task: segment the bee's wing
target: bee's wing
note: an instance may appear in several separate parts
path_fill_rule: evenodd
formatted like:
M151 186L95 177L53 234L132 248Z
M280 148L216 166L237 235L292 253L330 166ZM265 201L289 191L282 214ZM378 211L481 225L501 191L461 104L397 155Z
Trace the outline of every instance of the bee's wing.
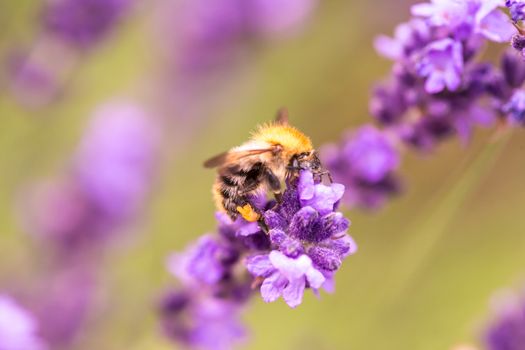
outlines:
M277 111L275 119L275 123L283 125L288 125L288 117L289 115L288 110L286 107L282 107Z
M217 155L211 158L204 162L204 168L212 168L220 166L228 163L232 163L236 162L241 159L260 154L268 152L273 152L275 147L270 147L268 148L233 151L228 151Z

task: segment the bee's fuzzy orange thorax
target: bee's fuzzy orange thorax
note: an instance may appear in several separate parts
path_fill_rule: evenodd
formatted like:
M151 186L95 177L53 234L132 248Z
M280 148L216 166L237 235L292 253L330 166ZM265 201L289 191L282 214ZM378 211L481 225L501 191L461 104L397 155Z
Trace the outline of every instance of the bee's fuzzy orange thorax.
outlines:
M265 124L259 127L252 135L252 140L263 141L272 144L279 144L283 146L286 151L292 154L298 154L311 151L313 148L310 138L297 129L289 125L285 125L273 123Z

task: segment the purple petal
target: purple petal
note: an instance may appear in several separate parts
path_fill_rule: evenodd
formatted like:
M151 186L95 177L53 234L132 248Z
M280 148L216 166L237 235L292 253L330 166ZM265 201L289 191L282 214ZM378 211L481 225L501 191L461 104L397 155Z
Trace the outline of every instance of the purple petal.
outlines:
M403 57L403 46L398 41L394 39L384 35L379 35L381 36L376 37L374 41L374 47L377 52L381 55L385 57L393 60L397 60Z
M502 12L498 9L491 12L484 17L479 23L478 31L484 36L488 39L497 42L506 42L510 41L511 37L516 33L516 29L509 21L507 16Z
M296 258L302 254L304 254L304 249L303 245L299 240L288 237L285 237L287 238L283 240L279 246L279 250L287 256L292 258Z
M38 325L36 318L22 307L14 300L7 295L0 294L0 349L27 350L42 350L46 348L41 340L37 337Z
M237 230L236 235L239 236L244 237L252 235L260 232L261 230L258 223L256 222L248 222L244 224Z
M272 229L267 233L269 234L271 243L276 246L279 246L286 240L287 236L285 232L283 230L279 229Z
M411 9L411 14L415 16L427 17L433 15L435 10L435 8L433 4L429 3L420 3L418 4L412 5Z
M315 189L313 175L311 172L307 171L301 171L298 184L298 189L301 201L302 200L308 200L312 199L315 193Z
M335 291L335 280L333 276L335 274L332 272L324 272L325 281L321 287L327 292L330 293L334 293Z
M315 193L314 197L310 200L304 202L303 205L309 205L319 212L322 215L328 214L328 213L333 211L335 203L339 201L342 197L345 190L345 185L335 183L330 186L319 184L315 185Z
M269 210L264 213L264 220L267 226L271 229L279 229L284 230L287 226L287 224L285 218L276 212L272 210Z
M266 255L257 255L246 258L245 265L248 271L254 276L260 277L264 277L268 276L274 272L275 272L275 269L270 261L269 257L265 254Z
M341 266L342 262L341 256L335 251L324 247L312 247L308 252L308 256L312 259L313 263L322 270L333 271L337 270Z
M445 88L445 83L441 76L442 75L435 74L431 74L433 75L430 75L425 84L425 89L428 93L433 94L437 93L441 91Z
M269 253L269 258L273 266L281 272L289 281L299 278L305 274L311 266L312 262L310 258L306 255L302 255L297 258L290 258L286 256L282 253L278 251L273 251Z
M306 273L306 277L309 284L311 288L316 289L321 287L325 281L325 278L323 274L312 266Z
M295 279L289 282L282 292L283 298L290 307L294 308L301 304L304 291L305 287L305 281L304 277L300 277L302 278Z
M313 208L309 206L305 206L295 214L291 221L289 231L291 235L297 238L302 239L306 239L312 236L312 231L314 228L314 226L319 217L319 213Z
M321 218L322 225L327 237L328 238L339 233L346 231L350 225L350 221L344 217L342 213L335 212L326 215Z
M273 273L270 277L266 278L261 286L260 290L262 298L266 302L272 302L278 299L282 295L283 290L287 283L287 280L279 273Z

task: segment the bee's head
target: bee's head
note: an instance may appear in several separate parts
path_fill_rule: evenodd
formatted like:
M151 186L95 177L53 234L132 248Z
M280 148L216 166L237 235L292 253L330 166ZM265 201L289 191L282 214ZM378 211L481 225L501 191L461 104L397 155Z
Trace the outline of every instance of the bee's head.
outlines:
M297 154L292 157L288 166L289 169L293 171L308 170L315 174L323 174L327 172L323 168L320 160L317 151L313 150L311 151L305 152Z

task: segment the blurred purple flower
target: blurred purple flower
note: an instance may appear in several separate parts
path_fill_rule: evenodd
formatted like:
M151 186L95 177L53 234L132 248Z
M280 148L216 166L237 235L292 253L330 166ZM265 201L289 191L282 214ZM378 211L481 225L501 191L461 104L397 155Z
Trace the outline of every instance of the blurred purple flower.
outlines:
M502 0L482 0L477 12L475 15L475 32L479 33L489 40L502 43L509 41L514 33L516 33L516 29L510 22L508 18L498 7L503 5Z
M374 46L378 53L387 58L394 60L402 60L408 57L410 57L411 53L425 46L431 40L431 30L425 21L415 18L406 23L399 24L395 29L393 38L383 35L378 36L374 41Z
M247 274L238 274L238 267L241 255L247 253L249 245L243 244L245 234L256 235L262 230L250 228L252 223L238 221L232 222L229 218L218 215L219 224L218 235L206 235L202 237L194 244L189 246L184 252L171 255L168 261L168 270L179 280L182 285L167 294L161 304L161 322L165 333L174 340L190 347L215 350L230 349L232 344L242 339L245 333L239 322L239 315L244 305L251 293L251 280Z
M75 47L82 49L90 48L111 32L124 13L131 6L132 0L57 0L50 2L43 12L43 21L44 29L61 40Z
M515 30L506 17L497 7L504 5L502 0L433 0L429 3L423 3L417 4L412 7L412 15L427 18L430 25L434 27L445 28L457 39L461 40L466 39L473 34L480 34L490 40L501 42L508 41Z
M372 126L367 125L347 135L340 145L331 144L324 147L321 151L321 157L325 165L330 171L334 180L343 183L346 189L343 201L349 207L358 206L371 209L379 207L389 197L397 193L400 189L399 181L395 173L400 163L400 155L394 140L388 133L379 130Z
M311 16L319 0L243 0L249 4L250 8L249 19L252 28L257 34L270 35L277 37L296 32L304 28L305 23Z
M525 126L525 90L516 90L510 99L506 104L502 106L502 111L507 117L510 123L516 125L520 125Z
M160 7L166 23L162 30L168 30L174 33L173 46L174 52L170 54L175 56L176 70L190 74L194 79L196 74L215 72L231 67L251 39L278 38L301 29L310 17L318 0L222 0L211 2L204 0L186 0L175 6L169 2Z
M477 2L476 0L432 0L429 2L421 3L413 5L411 9L412 15L420 17L428 18L429 24L439 27L444 26L451 28L452 30L456 30L466 24L465 22L470 21L470 17L474 12Z
M74 174L78 179L80 185L99 210L105 215L116 218L126 218L134 214L143 203L150 189L156 159L155 155L159 136L159 131L151 118L140 106L126 102L113 102L101 106L96 110L87 132L84 136L74 162Z
M73 259L61 262L69 266L52 271L52 275L45 279L34 297L33 295L35 305L34 310L41 326L41 335L52 348L61 348L72 346L79 338L95 308L97 283L95 278L96 270L91 262L80 261Z
M461 76L463 72L463 65L462 48L461 43L455 41L451 39L442 39L444 40L436 41L426 47L422 53L422 58L418 61L417 70L418 75L426 78L425 90L431 94L440 92L446 88L452 91L457 90L461 82Z
M186 285L197 285L201 284L212 285L217 284L225 275L228 271L228 263L231 259L230 254L235 258L235 251L229 248L225 243L213 238L210 234L200 237L196 244L186 249L184 253L178 253L174 254L169 258L168 265L170 272Z
M57 96L60 92L60 88L58 78L53 71L49 68L48 63L39 62L35 57L34 53L30 54L26 52L18 52L10 56L7 65L8 76L10 81L10 88L15 97L26 106L33 107L38 107L44 105Z
M513 295L512 297L505 298L505 300L499 300L503 303L497 307L495 318L487 330L485 337L485 342L488 350L520 350L525 349L525 301Z
M48 238L57 245L67 249L93 243L123 228L138 215L152 188L157 158L156 153L160 134L153 120L142 108L132 103L124 102L114 102L102 106L96 112L72 162L71 167L66 175L59 179L43 181L27 189L22 199L21 213L22 219L28 230L38 236Z
M0 350L43 350L48 348L38 334L38 323L35 317L26 310L20 306L17 302L7 295L0 294Z
M374 90L370 103L370 113L385 127L390 135L417 149L425 151L431 150L442 140L457 135L464 144L469 142L474 126L488 127L492 125L503 101L508 100L512 85L521 80L521 69L512 74L515 78L509 79L509 72L519 66L512 62L504 62L503 71L489 63L480 63L475 61L482 51L484 44L487 40L499 42L508 41L516 30L502 11L503 2L499 0L434 0L428 3L417 4L412 7L412 14L416 17L397 27L393 39L383 36L376 39L375 46L379 53L395 61L390 77ZM386 188L391 188L395 182L387 181Z
M505 2L505 6L509 8L511 17L514 22L516 23L525 19L525 1L521 0L506 0Z
M165 296L161 306L162 327L166 335L176 341L186 345L191 348L210 350L226 350L231 349L234 344L242 340L245 336L245 331L240 323L239 314L241 310L238 304L222 299L209 296L201 298L196 298L190 291L186 292L171 292Z

